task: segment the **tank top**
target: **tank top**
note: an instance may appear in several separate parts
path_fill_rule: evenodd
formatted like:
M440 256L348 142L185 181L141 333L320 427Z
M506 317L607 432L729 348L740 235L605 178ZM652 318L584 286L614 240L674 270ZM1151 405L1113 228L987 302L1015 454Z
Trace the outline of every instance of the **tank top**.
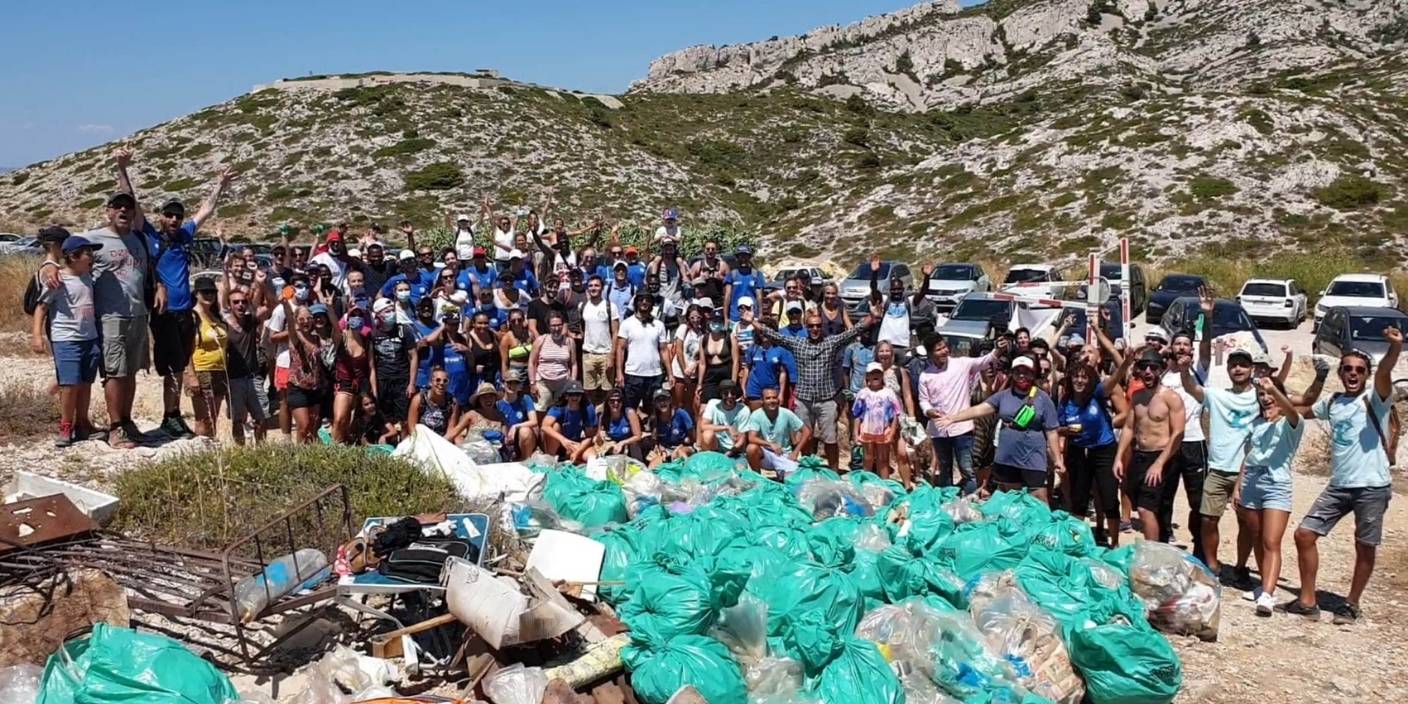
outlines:
M819 307L823 330L823 336L828 337L843 333L846 329L843 309L838 309L832 318L824 305Z
M696 297L708 297L718 306L723 305L722 297L724 288L723 279L719 272L721 268L721 260L717 260L711 265L707 258L700 261L700 276L694 283Z
M693 361L698 359L701 344L704 338L705 333L698 332L686 325L679 328L677 334L682 343L682 351L685 363L678 358L672 359L672 370L675 378L685 378L685 370Z
M677 262L662 261L657 271L657 276L660 283L659 290L659 295L668 300L678 304L682 299L682 291L681 287L682 273Z
M498 346L491 340L487 347L482 347L479 341L471 334L469 338L471 353L471 363L477 377L483 380L491 378L499 372L500 362Z
M335 382L339 385L355 385L367 381L370 376L370 358L365 346L361 355L353 357L345 347L340 349L335 362L333 372Z
M421 410L419 420L419 424L423 425L440 435L444 436L448 430L449 423L452 418L455 401L448 393L443 403L437 405L431 400L429 391L421 391Z
M316 391L324 387L325 371L320 358L318 345L308 341L301 342L291 337L289 341L290 364L289 369L289 384L307 391Z
M892 366L883 372L885 387L895 393L897 398L903 400L900 367Z
M572 351L570 345L570 339L564 336L561 343L555 342L551 334L541 337L541 346L538 359L538 378L548 381L559 381L567 378L570 373L570 365L572 358Z
M729 336L725 335L716 341L710 337L706 337L704 343L708 363L710 367L720 366L731 368L732 360L732 345Z
M198 317L199 323L197 331L196 345L192 358L193 368L198 372L226 371L226 346L228 338L228 330L222 325L215 325L206 319Z

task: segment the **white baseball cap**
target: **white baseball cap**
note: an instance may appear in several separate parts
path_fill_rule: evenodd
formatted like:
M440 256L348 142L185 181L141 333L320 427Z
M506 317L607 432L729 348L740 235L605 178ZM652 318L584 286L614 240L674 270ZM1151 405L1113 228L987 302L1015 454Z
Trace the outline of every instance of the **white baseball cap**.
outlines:
M1162 328L1158 327L1151 327L1145 334L1145 339L1148 340L1153 339L1165 343L1169 342L1168 336Z
M694 300L694 304L699 307L713 309L714 307L714 303L710 297L701 297Z
M373 312L378 314L394 307L394 303L390 299L384 298L379 298L373 303L372 310Z
M463 221L472 221L469 215L462 213L456 216L456 222Z
M872 372L883 372L884 368L881 363L872 361L873 362L868 363L864 371L868 374Z
M352 248L347 251L347 255L351 258L361 258L362 254L360 248Z
M512 249L509 253L508 258L513 259L517 258L520 259L524 258L524 253L517 249Z
M741 296L738 300L737 305L740 307L746 306L751 308L755 305L754 299L750 296Z
M1265 351L1258 349L1253 349L1251 353L1251 358L1253 365L1262 365L1271 366L1271 358Z
M408 249L402 249L398 255L398 259L401 260L415 259L416 257L415 253Z
M1024 367L1030 369L1035 370L1036 366L1034 362L1030 357L1024 356L1020 356L1013 359L1011 366L1014 370L1020 367Z
M803 306L801 302L793 300L792 301L788 301L785 310L790 312L791 311L799 311L803 310Z

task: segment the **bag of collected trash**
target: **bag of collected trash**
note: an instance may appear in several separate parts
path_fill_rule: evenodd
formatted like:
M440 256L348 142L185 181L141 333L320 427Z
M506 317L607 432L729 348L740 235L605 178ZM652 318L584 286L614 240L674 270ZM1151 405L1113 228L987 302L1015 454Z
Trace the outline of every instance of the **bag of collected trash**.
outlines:
M851 576L840 571L808 563L795 563L779 572L749 579L746 591L758 597L768 605L768 632L770 636L783 636L790 617L808 611L819 611L824 615L831 628L840 634L852 632L861 615L861 596L859 587Z
M1182 677L1181 662L1172 647L1162 635L1150 628L1118 624L1106 624L1083 629L1079 628L1068 631L1070 658L1084 678L1089 698L1099 704L1166 704L1172 701L1181 687Z
M951 517L955 525L983 521L985 517L979 508L979 501L976 494L971 494L945 504L940 508Z
M840 476L826 465L825 461L815 456L805 456L800 459L797 470L787 475L784 481L784 485L795 493L808 482L820 479L834 481L839 480Z
M824 566L833 567L844 567L850 563L855 553L854 537L862 525L859 519L848 517L833 517L817 523L807 533L807 540L811 555L815 561Z
M856 629L856 636L874 643L902 673L913 672L922 673L943 692L962 701L1020 701L1020 696L1008 699L982 699L998 692L1010 697L1014 693L1026 694L1012 665L988 650L984 639L966 612L937 610L922 599L912 598L899 604L882 606L867 613Z
M736 461L721 453L709 451L692 454L684 461L682 472L684 476L692 477L704 483L712 483L727 480L735 475Z
M678 559L716 555L725 546L737 538L750 532L750 525L738 514L709 504L698 508L688 513L673 515L664 521L649 527L647 531L655 536L656 550Z
M863 496L877 509L889 506L896 499L906 494L902 484L898 481L882 478L873 472L865 471L853 471L846 474L845 479L858 488Z
M898 678L874 643L851 636L842 638L839 652L823 670L811 687L811 692L824 702L851 704L905 704L904 690Z
M818 521L837 516L868 517L875 515L875 508L861 493L858 488L848 482L837 480L815 479L801 484L798 490L798 502L811 513L814 519Z
M624 485L632 478L642 473L648 473L648 468L641 462L627 455L612 455L592 459L585 465L584 473L589 479L609 481L618 485Z
M624 494L620 486L608 481L596 481L586 477L579 468L558 469L549 475L543 497L561 516L579 522L589 529L611 523L623 523L629 520Z
M914 556L900 546L892 546L877 555L877 569L886 598L892 604L912 596L921 596L932 593L939 595L956 606L963 604L963 582L936 564Z
M537 667L526 667L520 663L514 663L499 670L485 678L482 687L485 694L493 704L540 704L548 686L548 679L543 670Z
M1001 491L995 493L985 501L979 505L979 509L986 518L1004 517L1023 525L1035 526L1042 525L1049 521L1051 514L1050 508L1042 501L1025 491Z
M712 638L696 635L681 635L664 642L641 641L636 639L622 649L622 660L631 673L631 685L638 699L646 704L665 704L683 685L692 685L709 704L747 704L748 694L741 671L723 644Z
M648 508L660 505L664 492L664 483L657 474L648 471L635 474L621 484L623 493L626 498L627 510L632 519Z
M528 539L536 537L543 530L561 530L567 528L558 512L551 506L540 501L505 503L505 509L509 521L517 535L521 538Z
M40 692L40 687L43 670L37 666L30 664L23 664L0 668L0 701L9 704L34 704Z
M1132 591L1144 601L1149 623L1163 632L1196 636L1204 640L1216 640L1220 619L1221 588L1216 578L1198 559L1171 545L1150 541L1135 542L1129 578Z
M864 611L878 607L888 601L883 580L879 570L879 556L881 551L857 550L849 564L843 568L854 580L863 599L862 610Z
M1038 528L1032 533L1032 543L1073 557L1083 557L1089 555L1097 545L1090 527L1087 522L1075 518L1063 511L1056 511L1051 513L1051 520Z
M247 623L255 619L274 601L285 595L314 586L331 576L331 569L326 555L315 548L303 548L294 553L276 558L258 573L245 578L234 586L234 601L241 621Z
M989 597L984 598L969 608L975 625L985 636L989 649L1012 664L1022 684L1029 690L1057 704L1079 704L1084 694L1083 682L1073 668L1057 622L1034 603L1015 585L1005 584Z
M654 561L631 568L627 574L628 600L619 608L618 616L631 631L655 642L664 642L677 635L705 633L716 619L719 606L712 592L708 575L700 565L687 564L659 555Z
M591 537L606 546L599 578L598 593L610 603L618 604L628 598L629 592L623 584L630 566L647 558L646 549L643 543L643 532L629 526L620 526L615 529L596 533Z
M1118 618L1128 623L1144 623L1143 605L1128 590L1108 590L1096 580L1087 566L1079 559L1041 548L1034 548L1014 570L1016 580L1023 590L1035 603L1048 612L1066 628L1076 627L1086 620L1102 625Z
M967 580L985 571L1006 569L1015 566L1022 558L1027 546L1010 544L1002 535L997 525L990 523L969 523L955 528L953 532L941 539L930 555L942 566L948 567L961 579Z
M293 699L295 704L342 704L346 702L360 702L387 697L395 697L397 692L387 685L400 679L399 671L393 661L361 655L345 645L338 645L304 671L306 684L305 689Z
M482 432L471 432L467 438L459 444L459 448L466 453L475 464L494 464L500 462L499 448L502 444L502 434L497 444L488 440Z
M76 702L141 702L145 704L221 704L238 697L238 693L224 674L173 639L157 634L143 633L98 622L87 636L68 641L47 660L37 704L72 704Z
M932 555L938 548L939 543L954 531L955 523L949 513L937 507L918 510L912 504L908 520L908 525L903 529L905 545L910 552L916 555Z

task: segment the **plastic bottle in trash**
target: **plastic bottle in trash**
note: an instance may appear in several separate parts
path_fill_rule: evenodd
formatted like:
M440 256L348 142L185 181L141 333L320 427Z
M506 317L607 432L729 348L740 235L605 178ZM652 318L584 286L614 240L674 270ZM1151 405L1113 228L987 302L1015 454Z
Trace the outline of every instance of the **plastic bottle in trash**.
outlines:
M272 601L306 587L313 586L330 576L329 563L323 552L313 548L303 548L293 554L285 555L274 560L261 572L241 580L234 588L234 601L241 621L247 622L256 618Z

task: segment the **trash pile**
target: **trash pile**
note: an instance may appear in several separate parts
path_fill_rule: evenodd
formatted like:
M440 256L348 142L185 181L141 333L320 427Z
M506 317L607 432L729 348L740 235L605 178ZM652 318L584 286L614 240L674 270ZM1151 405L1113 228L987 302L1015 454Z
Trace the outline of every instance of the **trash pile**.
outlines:
M867 471L839 475L809 457L781 484L711 452L650 469L626 457L607 457L576 467L537 456L525 464L480 466L458 449L428 442L397 448L430 471L446 472L469 497L494 497L493 509L482 513L365 517L357 534L332 547L303 545L231 567L192 603L177 609L149 598L161 578L137 586L126 568L110 573L126 589L133 613L154 611L222 621L254 631L293 634L303 627L267 620L339 611L364 627L318 646L299 672L305 689L281 700L317 704L385 701L490 701L496 704L620 701L731 704L1169 703L1182 685L1181 661L1159 630L1216 639L1221 595L1215 579L1198 563L1171 546L1142 542L1111 551L1096 545L1088 525L1023 493L999 493L984 501L925 485L911 491ZM64 642L0 665L1 699L7 702L128 701L263 704L267 695L237 692L226 675L196 654L212 655L201 639L131 630L125 611ZM92 573L83 555L120 555L126 544L106 537L76 552L70 535L63 555ZM176 549L160 554L174 573L215 569ZM308 513L327 514L324 502L296 506L286 525ZM275 643L249 650L246 659L274 659ZM21 555L33 560L58 547L29 545ZM0 552L0 572L26 562ZM339 498L332 487L319 500Z

